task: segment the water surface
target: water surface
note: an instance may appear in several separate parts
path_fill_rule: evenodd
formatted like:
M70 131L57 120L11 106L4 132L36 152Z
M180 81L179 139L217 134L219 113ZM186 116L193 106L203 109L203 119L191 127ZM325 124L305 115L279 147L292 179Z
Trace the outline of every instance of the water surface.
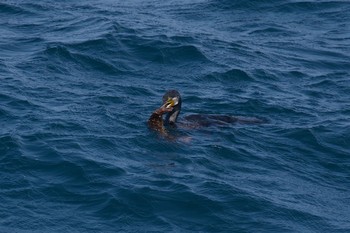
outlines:
M292 0L262 1L219 1L207 0L185 1L49 1L9 0L0 2L0 70L1 74L0 91L0 232L307 232L350 232L350 226L350 136L350 18L348 1L296 1ZM192 139L186 142L164 140L147 129L146 122L153 110L160 106L162 96L167 89L179 89L183 98L182 117L189 114L224 114L267 119L269 123L256 125L232 125L193 130L179 129L171 132Z

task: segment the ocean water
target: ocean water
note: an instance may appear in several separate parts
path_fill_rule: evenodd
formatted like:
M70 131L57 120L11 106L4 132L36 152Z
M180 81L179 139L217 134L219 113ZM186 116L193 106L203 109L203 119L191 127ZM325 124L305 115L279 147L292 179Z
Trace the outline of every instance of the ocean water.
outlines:
M300 0L199 0L59 1L1 0L0 6L0 232L345 232L350 232L350 1ZM170 132L188 140L167 140L148 130L146 122L151 113L161 105L162 96L168 89L176 89L182 94L183 106L179 121L188 114L222 114L266 119L268 123L253 125L235 124L197 129L177 129Z

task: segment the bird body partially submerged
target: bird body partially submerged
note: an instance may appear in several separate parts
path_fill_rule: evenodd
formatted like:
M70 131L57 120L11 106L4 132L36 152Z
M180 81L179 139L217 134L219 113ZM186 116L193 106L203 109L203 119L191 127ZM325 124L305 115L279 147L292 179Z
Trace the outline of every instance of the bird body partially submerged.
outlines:
M163 97L163 105L159 108L154 111L148 121L149 128L158 132L164 136L169 137L165 126L175 126L176 122L181 110L182 100L179 92L175 90L167 91ZM179 126L189 129L213 126L213 125L220 126L224 126L228 124L236 123L247 124L258 124L263 123L266 121L256 118L249 118L233 116L226 115L210 114L196 114L192 115L184 116L185 122L180 122ZM163 115L166 114L164 121L163 119Z

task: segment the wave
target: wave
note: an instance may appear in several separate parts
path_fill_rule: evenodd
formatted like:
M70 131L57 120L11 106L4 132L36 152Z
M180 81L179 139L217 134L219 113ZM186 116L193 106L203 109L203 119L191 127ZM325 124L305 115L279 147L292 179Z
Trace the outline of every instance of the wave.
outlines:
M10 95L4 94L0 94L0 102L2 103L1 110L4 114L9 115L11 120L17 119L21 119L22 117L26 117L30 118L34 116L30 112L34 109L41 109L41 108L38 104L34 103L31 99L17 93L15 93Z
M152 38L153 39L146 39L138 37L129 37L119 40L134 59L140 59L148 61L153 62L164 64L171 64L191 62L200 61L209 61L206 57L200 50L200 49L193 45L180 44L176 43L168 42L163 41Z
M11 160L13 156L18 156L18 155L20 152L20 143L16 136L15 135L7 134L4 134L0 135L0 152L1 156L0 159L1 163L6 164L7 164L9 160Z
M344 12L345 9L349 7L347 3L344 1L299 1L295 2L291 2L283 3L279 4L276 8L276 10L283 12L298 12L302 13L303 12L307 12L309 13L315 11L330 11L330 10L335 8L340 10Z
M81 52L75 52L67 46L63 45L49 45L43 52L44 56L51 60L52 65L56 63L52 61L57 61L61 63L63 67L66 67L65 63L72 63L76 69L81 70L92 70L101 72L109 75L113 75L122 74L123 70L118 68L114 65L102 58L91 55L85 54ZM69 73L69 70L65 71Z
M250 9L252 10L261 8L264 6L272 6L277 4L280 2L284 2L284 0L280 0L271 2L271 0L260 0L262 1L256 0L249 1L239 0L232 1L228 0L220 1L214 0L210 0L209 3L212 8L215 9L215 8L223 10L240 10L244 9L248 10Z
M60 72L69 73L69 67L65 63L71 64L70 67L80 71L85 70L98 71L108 75L116 75L125 74L134 69L132 68L142 63L167 64L182 64L198 62L209 62L208 58L196 46L192 45L183 44L176 42L167 42L151 38L147 39L131 35L125 36L119 36L112 34L105 34L102 38L76 43L49 43L44 51L36 55L34 59L49 59L51 64L50 67ZM103 51L103 54L96 53L96 51Z
M216 72L207 75L202 78L197 78L203 81L216 81L229 84L229 83L246 82L250 82L254 81L253 77L251 76L246 72L240 69L230 69L230 70L220 73L221 72Z
M17 4L14 4L0 3L0 12L6 14L15 15L19 15L23 14L26 15L30 15L30 16L34 13L32 12L27 10Z
M249 32L249 35L253 35L251 36L257 35L257 36L259 35L274 36L274 37L279 36L288 36L294 33L294 31L292 31L287 28L282 27L278 25L272 26L266 26L262 27L260 24L258 27L258 29L255 29Z
M326 11L328 12L332 9L339 9L339 11L345 12L344 9L348 9L348 4L344 1L299 1L277 0L278 1L264 0L261 1L257 0L249 1L240 0L232 1L228 0L220 1L213 0L208 2L212 9L229 10L249 10L253 11L260 10L266 10L278 12L296 13L311 12L322 12Z

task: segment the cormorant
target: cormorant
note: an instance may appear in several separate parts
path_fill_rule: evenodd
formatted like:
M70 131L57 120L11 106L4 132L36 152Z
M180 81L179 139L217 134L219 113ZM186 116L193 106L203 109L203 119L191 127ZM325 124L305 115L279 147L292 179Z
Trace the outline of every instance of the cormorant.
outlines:
M158 132L164 136L169 137L165 126L170 126L174 127L178 125L179 127L186 128L197 128L206 127L214 125L220 126L225 125L232 123L251 124L255 124L264 123L265 121L260 119L254 118L247 118L235 116L226 115L210 114L198 114L188 115L184 117L185 121L180 123L175 124L181 110L182 101L180 93L176 90L168 90L164 95L162 99L163 105L159 108L154 111L148 120L148 124L149 128L154 130ZM166 114L164 121L163 119L163 115Z

